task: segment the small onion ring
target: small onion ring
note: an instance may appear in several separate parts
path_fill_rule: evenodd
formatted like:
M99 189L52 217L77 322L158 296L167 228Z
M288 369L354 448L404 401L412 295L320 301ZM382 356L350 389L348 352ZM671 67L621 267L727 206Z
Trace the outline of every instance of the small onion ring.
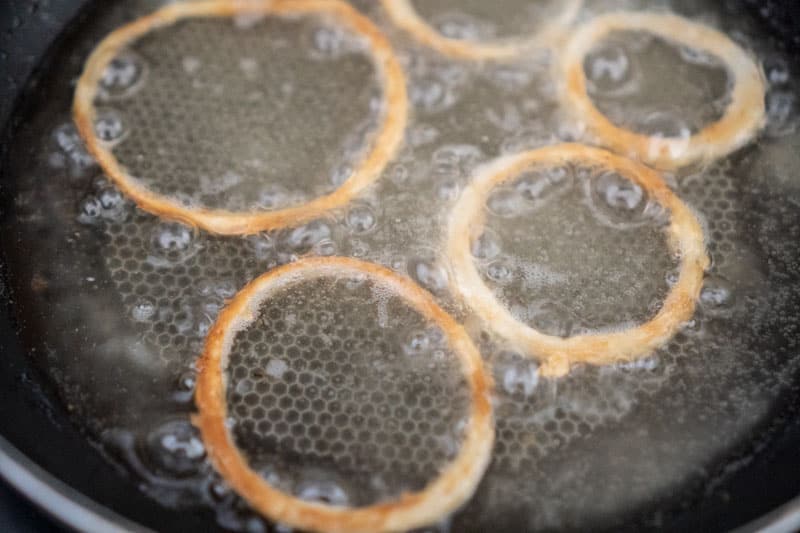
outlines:
M214 233L228 235L248 234L302 224L344 205L376 180L402 144L408 113L408 104L405 75L387 39L371 21L340 0L205 0L173 3L114 31L100 43L90 56L77 85L73 106L73 114L76 125L90 152L114 183L141 208L157 216L181 222ZM386 104L381 125L373 137L371 150L342 185L332 192L304 204L270 211L240 212L200 207L192 208L149 189L127 172L113 154L109 146L98 138L93 126L97 115L94 103L100 81L107 66L124 48L151 31L170 26L183 19L192 18L232 17L244 14L259 14L284 16L318 14L330 16L365 39L370 48L372 60L385 94Z
M751 56L726 36L718 31L676 15L648 13L622 12L600 16L586 23L573 34L565 49L558 69L566 87L561 91L565 105L575 118L585 125L598 143L619 153L664 170L670 170L697 163L707 163L731 153L749 142L765 123L765 82L762 70ZM583 64L585 57L601 39L616 31L636 31L647 32L665 40L710 54L722 60L733 82L730 102L721 118L688 138L647 136L615 125L595 106L587 92L587 82Z
M520 57L526 52L536 48L555 45L565 32L566 28L574 21L583 4L583 0L563 0L560 13L540 31L528 37L507 39L491 42L474 42L446 37L422 19L413 6L410 0L382 0L383 5L393 22L399 27L416 38L421 43L448 57L465 60L483 61L488 60L507 60Z
M198 412L192 420L200 431L213 464L230 485L257 510L272 520L305 530L348 533L363 533L409 530L434 523L454 511L472 496L490 460L494 434L490 396L493 386L479 353L462 326L436 304L431 295L410 280L381 266L348 258L324 257L304 259L275 269L256 279L239 292L221 313L207 337L204 352L198 362L199 371L195 396ZM471 393L469 415L459 453L441 472L439 476L419 492L405 493L394 500L357 508L344 507L305 501L280 491L251 469L235 444L227 419L225 366L236 335L256 319L258 306L275 291L309 279L342 276L364 276L399 296L420 314L442 328L460 364Z
M503 157L483 167L464 191L451 213L447 233L446 253L450 264L452 290L498 334L514 346L542 363L540 371L545 376L558 377L568 373L571 364L582 363L601 365L633 360L647 355L670 339L681 325L692 317L703 282L704 273L709 264L702 228L694 214L665 184L657 172L641 164L604 150L577 144L561 144ZM564 338L544 334L517 320L484 282L474 264L471 249L472 242L482 233L485 222L485 202L493 188L516 177L531 167L569 164L576 163L612 170L642 186L654 200L670 212L670 223L666 230L669 249L680 256L680 272L678 280L670 290L659 312L650 321L630 329L605 333L587 334Z

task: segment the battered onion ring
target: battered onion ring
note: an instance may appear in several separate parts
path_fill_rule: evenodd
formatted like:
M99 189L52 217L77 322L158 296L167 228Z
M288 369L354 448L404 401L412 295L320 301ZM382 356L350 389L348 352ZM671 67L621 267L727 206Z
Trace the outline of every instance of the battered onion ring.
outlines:
M405 76L387 39L371 21L340 0L207 0L174 3L118 29L103 40L90 56L76 88L73 109L74 121L90 152L117 186L143 209L157 216L182 222L215 233L228 235L252 233L305 223L328 211L345 205L357 194L376 180L398 149L403 139L408 109ZM199 207L189 208L177 201L151 191L138 180L128 174L110 150L96 135L93 125L97 114L94 105L98 84L107 65L127 46L148 32L168 26L187 18L231 17L246 14L283 15L320 14L329 15L364 38L369 45L373 62L381 80L386 99L383 121L373 139L373 147L345 182L333 192L301 205L270 211L238 212Z
M605 150L574 144L562 144L504 157L484 167L463 193L450 216L446 249L450 263L452 288L486 323L516 348L541 361L541 374L554 377L565 375L573 362L600 365L632 360L648 354L668 340L684 322L691 318L702 286L705 271L709 264L702 229L697 219L687 206L675 196L654 170ZM496 186L512 179L531 167L564 165L568 163L577 163L614 171L644 188L653 199L670 212L670 223L666 231L670 250L680 256L680 272L678 280L670 290L660 310L653 319L635 328L607 333L588 334L565 338L544 334L517 320L483 281L474 264L470 245L482 232L485 221L484 207L491 190Z
M212 462L229 484L256 509L272 520L305 530L346 533L396 531L408 530L434 523L455 510L473 494L489 462L494 436L490 399L492 380L484 367L479 353L462 327L435 303L429 294L411 281L381 266L347 258L328 257L306 259L275 269L252 282L239 293L222 312L208 335L204 352L200 359L196 395L198 413L192 421L200 430ZM358 508L342 507L305 501L278 490L250 468L237 448L227 423L225 366L236 334L256 320L258 305L274 291L308 279L344 275L365 276L401 297L415 310L442 328L459 360L471 393L470 415L464 431L464 439L458 455L442 471L438 477L419 492L403 494L395 500Z
M490 42L473 42L445 37L421 18L409 0L382 0L383 6L395 24L412 35L422 44L452 58L481 61L486 60L505 60L519 57L525 52L538 47L553 45L575 19L583 4L583 0L562 0L562 11L540 31L526 38L516 38Z
M584 123L599 143L619 153L635 158L662 169L673 169L695 163L706 163L735 151L751 140L765 122L765 82L761 68L742 48L720 32L675 15L663 14L622 12L597 17L578 29L567 44L560 67L566 86L562 92L566 106L576 118ZM722 60L734 82L730 102L723 116L688 138L671 137L663 138L640 134L615 125L597 109L588 94L583 62L585 57L599 40L616 31L641 31L650 33L668 41L705 52Z

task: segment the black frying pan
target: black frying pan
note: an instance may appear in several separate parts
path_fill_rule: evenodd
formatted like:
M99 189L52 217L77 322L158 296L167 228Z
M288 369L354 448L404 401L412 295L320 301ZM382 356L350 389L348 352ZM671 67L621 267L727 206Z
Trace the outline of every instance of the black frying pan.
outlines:
M12 486L58 520L75 529L89 531L135 530L141 527L158 530L214 530L216 525L209 511L171 511L141 494L125 473L117 469L70 422L68 414L28 356L43 347L38 346L33 323L17 311L26 295L15 286L13 271L0 256L0 434L0 475ZM692 485L674 497L674 502L661 502L658 508L645 508L626 528L632 530L648 529L722 531L743 527L745 531L773 527L772 531L790 531L800 527L800 375L776 407L772 419L752 435L752 441L719 461L716 472L702 486ZM46 72L55 48L69 45L72 32L79 31L82 19L91 15L92 0L6 0L0 4L0 155L2 159L26 109L26 89L36 85L39 73ZM795 54L800 50L800 7L795 0L744 0L747 10L775 32ZM0 216L6 216L15 185L4 176L0 184ZM738 458L752 456L752 460L742 465ZM753 447L766 442L754 456Z

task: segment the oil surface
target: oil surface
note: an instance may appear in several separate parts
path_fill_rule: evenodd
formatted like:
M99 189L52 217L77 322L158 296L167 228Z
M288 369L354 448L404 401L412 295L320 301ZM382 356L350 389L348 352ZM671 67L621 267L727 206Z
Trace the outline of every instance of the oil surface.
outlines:
M374 186L343 210L300 227L245 237L216 237L146 214L121 195L85 150L70 120L71 93L87 54L111 30L160 6L157 0L106 2L66 40L32 96L6 165L15 185L13 213L3 224L3 243L28 329L37 331L37 357L81 427L148 493L168 507L214 509L222 529L258 532L272 527L231 492L207 462L203 443L189 421L197 359L206 333L227 300L257 275L306 255L347 255L383 264L415 280L468 328L496 379L497 440L492 463L474 498L438 530L542 530L616 526L685 488L710 483L723 456L751 437L797 374L795 338L800 314L800 185L795 175L800 157L797 66L739 12L718 2L607 0L588 2L578 21L615 9L648 9L680 13L724 31L762 61L768 82L768 122L756 140L740 151L708 166L664 175L668 184L702 219L712 260L695 317L667 345L642 361L605 368L581 367L559 381L539 377L535 361L511 350L452 296L442 242L449 212L476 167L500 155L581 138L581 128L559 108L552 66L558 54L534 53L508 63L478 65L444 59L392 26L376 1L355 3L388 35L406 70L413 109L404 147ZM219 26L228 64L215 66L214 31L205 31L206 46L191 46L199 38L163 30L114 64L98 131L110 137L149 183L169 194L190 194L199 204L223 200L229 208L280 206L328 191L348 155L358 151L381 99L369 63L357 52L334 53L342 38L323 24L266 18L260 21L209 21L197 25ZM563 336L639 323L653 315L674 278L674 262L663 239L663 213L654 216L645 190L603 169L554 168L545 178L522 176L487 201L487 229L472 249L485 280L522 321L546 332ZM620 124L649 133L682 134L718 117L729 87L721 65L661 41L622 33L600 43L584 62L596 103ZM344 462L315 468L312 476L289 467L287 490L306 498L342 503L365 502L393 492L347 473ZM458 38L514 36L525 19L505 16L536 2L508 1L497 15L439 0L420 13L447 22ZM292 74L303 91L286 91L287 114L269 118L281 128L243 125L234 111L204 116L195 90L212 100L251 94L248 76L258 75L266 102L282 102L278 80ZM287 358L291 343L278 337L266 355L252 345L239 348L259 352L246 364L288 392L313 357ZM253 31L260 24L288 43L293 53L276 64L258 60L231 34ZM428 331L410 317L383 325L383 333L402 339L421 357L434 357ZM169 99L184 106L171 112L132 104L169 78L158 74L166 65L175 71ZM171 166L197 147L186 140L195 122L204 123L210 147L176 172ZM321 367L312 378L340 393L343 370ZM315 302L298 294L279 307L335 304L335 296ZM383 457L377 429L369 438L378 448L351 452ZM260 467L279 484L278 461ZM265 140L264 160L254 163L253 148ZM275 416L292 426L289 404ZM440 463L444 448L418 461ZM537 208L515 211L514 204L534 200ZM212 155L241 154L229 165ZM241 79L202 69L223 67ZM434 423L423 428L429 436L441 437ZM255 191L264 178L273 189ZM241 412L259 419L255 406Z

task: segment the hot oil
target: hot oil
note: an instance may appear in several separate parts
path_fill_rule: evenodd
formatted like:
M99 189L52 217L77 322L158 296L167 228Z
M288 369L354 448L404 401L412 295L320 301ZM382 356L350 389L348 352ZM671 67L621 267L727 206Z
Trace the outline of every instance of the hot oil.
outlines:
M302 280L272 293L260 307L258 320L237 334L231 352L228 376L228 400L237 444L257 471L265 472L270 482L303 498L340 504L365 505L398 497L403 491L420 491L448 461L453 460L462 439L469 393L444 330L421 317L398 296L368 280L351 277Z
M800 301L799 187L794 176L798 155L796 65L740 13L713 3L606 1L585 6L581 20L621 7L675 11L721 29L760 58L769 82L767 126L756 141L741 151L707 166L664 174L668 184L701 218L712 260L694 319L660 350L641 361L601 368L580 366L560 380L542 378L534 361L508 347L454 298L442 242L449 213L476 168L497 156L581 138L581 127L560 110L551 56L536 52L506 64L475 65L438 57L392 26L378 5L358 4L389 36L407 73L413 110L404 146L375 185L346 208L300 227L245 237L216 237L139 211L106 179L83 147L68 116L73 87L86 55L108 31L157 7L157 1L135 1L105 6L65 43L36 91L10 153L9 169L16 182L14 213L2 230L28 332L35 331L37 360L53 379L76 420L111 457L127 467L145 491L168 506L211 506L225 529L256 531L270 527L228 489L207 462L203 443L189 421L196 370L193 365L217 313L240 288L260 274L305 255L345 255L380 263L414 279L468 328L496 379L497 440L493 461L474 499L439 528L459 530L610 527L637 517L643 506L665 504L681 489L711 483L723 458L765 421L796 373L797 354L793 346ZM507 189L521 197L536 195L535 207L508 214L502 189L487 202L487 230L472 252L485 280L525 323L554 335L623 328L652 317L674 278L675 261L663 240L664 213L652 213L647 193L601 169L555 168L547 172L551 190L518 178ZM728 87L718 65L664 44L632 42L623 33L600 45L584 64L589 78L599 57L598 72L632 93L592 94L613 118L616 105L623 124L655 134L691 130L719 115ZM315 120L291 121L274 132L263 170L319 165L306 173L316 195L336 183L321 171L344 162L317 159L286 139L331 139L342 119L354 133L353 153L377 116L375 82L361 52L322 59L313 47L313 23L297 33L273 20L277 33L292 42L311 109L331 124L320 131ZM126 113L126 91L146 91L154 79L156 54L134 50L133 63L121 62L112 82L119 103L108 101L98 130L141 156L142 173L162 159L145 154L172 145L152 140L133 149L135 121ZM328 501L362 502L386 493L357 490L338 468L316 470L310 485L291 467L287 490ZM224 86L228 79L201 72L208 64L196 50L169 49L178 76ZM195 176L206 200L229 200L225 167L206 179ZM299 360L272 355L261 370L279 383ZM384 329L420 347L419 326L403 320ZM237 55L235 39L228 69L253 73L252 51ZM318 80L324 98L314 99L313 66L321 60L330 70ZM516 31L505 18L483 20L498 36ZM673 84L674 71L651 59L654 53L695 82ZM231 129L225 139L249 147L255 138ZM348 99L359 104L322 117L326 107ZM324 89L356 84L361 92L332 95ZM296 184L281 171L274 176L282 192ZM300 202L310 190L304 186L281 200ZM646 87L688 87L673 97ZM441 8L462 21L477 17L445 6ZM249 189L240 193L241 207L257 196ZM264 465L264 475L275 475L281 465ZM337 68L337 60L362 67Z
M509 38L523 36L530 32L531 28L536 29L545 20L559 9L559 3L552 0L536 1L503 0L490 4L473 0L456 3L447 0L412 0L412 4L419 14L443 35L450 38L474 41Z

